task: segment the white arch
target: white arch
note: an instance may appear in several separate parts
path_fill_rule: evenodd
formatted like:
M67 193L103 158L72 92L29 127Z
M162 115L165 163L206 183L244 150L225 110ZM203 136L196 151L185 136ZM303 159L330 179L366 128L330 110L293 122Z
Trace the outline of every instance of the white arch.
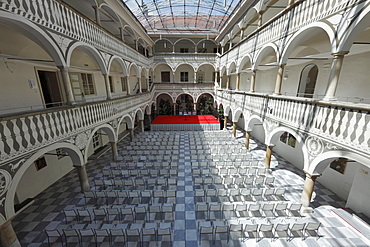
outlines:
M238 108L234 111L233 110L232 121L233 122L238 122L239 118L242 113L242 109Z
M194 97L196 97L196 101L193 101L195 102L193 103L198 102L199 98L203 95L209 95L214 98L213 99L215 102L215 98L214 95L210 92L206 92L208 93L202 93L197 96Z
M369 168L370 168L370 159L367 158L359 154L350 151L344 150L336 150L332 151L328 151L323 153L319 155L313 160L309 166L310 167L305 167L305 171L306 171L310 174L322 174L323 170L329 165L323 166L319 166L321 162L328 159L332 159L336 158L341 157L347 158L351 160L355 160L365 166Z
M343 51L349 51L353 43L358 36L368 27L369 27L370 19L370 6L366 6L356 18L350 22L350 26L348 26L344 25L344 29L338 30L338 33L344 32L343 36L341 37L340 42L337 49L332 51L334 52ZM367 2L363 2L359 4L359 7L367 4ZM347 14L349 15L353 15L355 14L351 12ZM354 11L361 9L357 7L356 7Z
M237 72L239 73L241 72L244 65L248 62L250 62L252 66L252 59L250 55L248 54L244 56L241 61L238 67L237 68Z
M131 76L131 69L135 69L134 70L136 74L137 79L138 78L140 77L139 68L135 63L131 63L128 70L129 76Z
M160 38L156 40L155 41L156 44L158 41L163 41L164 40L168 42L173 46L174 44L172 41L166 38Z
M19 17L20 16L15 14L9 13L2 11L0 17L1 22L9 23L11 27L16 27L24 35L42 47L52 58L57 66L67 67L66 61L62 58L64 57L60 50L59 46L41 29L38 26L27 20Z
M142 109L140 108L138 108L135 112L135 119L137 114L139 120L144 120L144 114Z
M153 70L156 70L159 65L167 65L171 70L171 72L174 72L174 69L168 64L164 62L163 63L159 63L155 65Z
M123 120L127 120L126 122L129 129L132 129L134 126L133 121L130 115L129 114L125 114L127 115L122 116L120 120L118 122L118 126L120 126ZM117 128L116 136L117 135L118 137L118 132L119 128Z
M230 110L231 112L231 107L228 105L223 107L224 111L224 116L227 116L228 117Z
M162 92L160 93L156 96L154 100L155 103L155 105L159 96L164 94L169 96L172 100L172 103L176 102L175 101L173 97L171 96L173 95L169 95L171 94L164 92Z
M123 27L121 18L119 16L116 12L116 11L113 10L110 6L105 3L101 3L99 7L100 8L102 8L104 6L108 8L115 14L117 19L119 23L119 26L122 28Z
M35 163L33 162L46 153L56 149L61 148L66 151L71 159L74 167L85 165L83 156L80 150L74 145L70 143L64 142L60 143L55 143L43 148L43 149L39 150L31 156L21 165L19 169L14 176L7 192L4 206L6 219L11 219L15 215L14 206L14 199L16 190L21 179L24 174L29 167Z
M210 39L201 39L197 44L196 42L197 47L202 41L209 41L215 44L216 46L217 44L214 40Z
M199 68L204 65L208 65L212 66L215 71L216 71L216 69L214 65L210 63L205 62L203 63L202 63L198 66L196 71L198 72Z
M181 63L176 66L174 71L176 72L178 68L182 65L189 65L192 69L193 67L193 71L195 74L195 70L196 71L194 66L192 64L186 63Z
M256 123L260 123L262 124L265 138L266 140L266 130L263 119L259 116L255 115L254 115L250 116L251 117L245 119L245 130L253 130L253 128Z
M69 67L71 66L70 61L71 63L71 58L73 51L77 48L78 48L85 52L93 57L98 64L99 67L103 75L108 73L108 71L103 58L99 52L96 48L88 44L81 42L74 42L68 49L66 58L67 64L68 68Z
M278 48L275 44L271 43L269 43L262 47L256 57L256 59L252 66L253 70L259 69L258 68L259 64L265 56L271 52L272 51L275 53L276 61L279 61L279 53Z
M105 131L109 139L109 142L116 142L118 139L118 135L116 134L118 130L116 131L111 125L107 124L103 124L103 125L97 127L93 129L87 141L87 146L90 144L95 133L96 132L101 129ZM84 152L84 160L86 164L88 160L87 153L88 155L88 149L86 148Z
M223 66L221 69L220 73L220 77L222 77L226 71L227 70L226 67L227 66Z
M195 45L197 44L192 40L188 38L182 38L178 39L178 40L174 42L174 46L175 45L179 42L185 40L189 41Z
M281 59L281 64L286 64L290 54L296 48L298 44L307 39L307 37L312 37L312 36L317 34L319 32L314 30L322 30L328 35L330 43L331 43L331 49L332 53L335 49L336 45L335 33L333 29L327 24L322 22L317 22L309 25L301 29L294 34L289 40L285 46L285 47L282 53ZM311 33L308 36L307 33Z
M122 28L125 30L126 30L131 37L132 38L135 40L137 39L136 33L134 31L131 27L132 26L126 25Z
M188 92L183 92L179 94L178 94L174 102L176 102L178 98L182 95L188 95L192 98L193 102L193 103L197 103L196 102L193 95L192 95Z
M124 76L128 76L127 69L123 59L119 57L114 55L114 56L111 57L108 63L108 66L107 67L109 72L111 68L111 66L113 62L114 61L118 62L119 66L120 65L122 72Z
M236 71L236 62L233 61L229 66L229 67L227 71L227 75L229 75L233 72L231 71L234 70Z

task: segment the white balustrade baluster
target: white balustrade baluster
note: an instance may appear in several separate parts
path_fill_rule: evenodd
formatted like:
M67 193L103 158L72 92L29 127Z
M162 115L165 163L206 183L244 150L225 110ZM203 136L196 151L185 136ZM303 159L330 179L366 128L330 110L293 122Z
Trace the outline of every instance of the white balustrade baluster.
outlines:
M369 152L370 146L370 116L368 111L367 114L365 116L365 124L364 128L363 141L360 145L361 145L362 149L367 150L367 152Z
M359 145L363 141L363 137L362 136L364 132L365 122L365 117L366 113L362 112L359 112L357 115L357 124L356 128L355 137L353 142L355 143L353 144Z
M45 134L43 122L43 119L41 115L36 115L36 120L37 120L36 124L38 129L38 137L40 138L39 142L40 142L38 146L42 146L41 145L45 140Z
M45 24L47 23L47 19L45 17L45 12L44 7L45 9L44 2L47 2L44 0L38 0L38 11L39 17L42 22L40 23Z
M51 133L50 127L51 128L49 121L49 118L51 114L49 113L43 115L44 123L45 136L45 141L49 141L52 140Z
M68 131L67 125L68 127L68 121L69 120L65 119L64 114L64 112L60 112L59 117L60 119L60 123L61 129L63 133L63 134L67 134L69 130Z
M332 131L333 131L332 124L333 126L334 116L333 112L334 108L332 107L327 107L326 109L327 115L327 119L325 120L323 129L325 130L324 133L324 135L328 137L330 136Z
M25 117L21 117L23 118L20 118L22 134L24 139L24 144L22 144L24 148L28 150L31 146L32 147L30 131L30 122L28 125L27 122L32 120L27 117L27 121Z
M51 134L51 138L54 139L58 136L56 132L55 119L54 121L55 117L55 113L54 115L55 112L52 112L49 116L49 121Z
M350 118L348 127L347 132L348 132L347 135L346 140L349 144L350 143L352 142L354 138L353 135L355 131L355 128L357 116L358 111L356 110L355 109L352 113Z
M22 139L21 130L19 126L17 124L17 120L19 119L14 119L10 120L13 126L13 133L15 138L14 139L14 151L16 152L20 152L24 150L24 147L22 145Z
M12 136L12 132L7 125L8 121L2 121L1 123L3 131L2 129L3 142L1 142L2 146L2 151L1 153L2 159L6 157L10 154L14 153L14 149L13 147L14 141Z
M334 109L334 116L335 114L334 122L332 126L333 126L333 130L331 134L331 137L335 140L337 140L340 132L339 128L341 117L341 113L342 113L340 109Z

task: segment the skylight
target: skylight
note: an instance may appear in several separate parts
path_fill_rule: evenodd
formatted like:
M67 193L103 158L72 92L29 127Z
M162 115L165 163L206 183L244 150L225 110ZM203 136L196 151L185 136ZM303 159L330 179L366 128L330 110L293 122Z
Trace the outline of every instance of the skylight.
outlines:
M121 0L126 4L148 32L155 33L160 33L164 31L192 31L194 32L211 31L217 34L240 1L238 0L157 0Z

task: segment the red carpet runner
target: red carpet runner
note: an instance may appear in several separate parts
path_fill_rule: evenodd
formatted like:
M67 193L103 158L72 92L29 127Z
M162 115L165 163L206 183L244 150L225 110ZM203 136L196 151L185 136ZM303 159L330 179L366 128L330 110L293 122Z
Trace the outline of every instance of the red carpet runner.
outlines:
M214 116L210 115L170 115L172 116L166 115L157 116L151 124L151 130L163 130L167 131L174 130L220 130L220 124L218 120Z

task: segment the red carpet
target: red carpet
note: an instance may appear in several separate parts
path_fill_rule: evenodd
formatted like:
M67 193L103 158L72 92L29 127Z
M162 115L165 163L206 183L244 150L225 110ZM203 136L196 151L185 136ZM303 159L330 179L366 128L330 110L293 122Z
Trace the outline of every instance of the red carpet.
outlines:
M219 122L214 116L210 115L159 115L161 116L157 116L151 124L219 124Z

